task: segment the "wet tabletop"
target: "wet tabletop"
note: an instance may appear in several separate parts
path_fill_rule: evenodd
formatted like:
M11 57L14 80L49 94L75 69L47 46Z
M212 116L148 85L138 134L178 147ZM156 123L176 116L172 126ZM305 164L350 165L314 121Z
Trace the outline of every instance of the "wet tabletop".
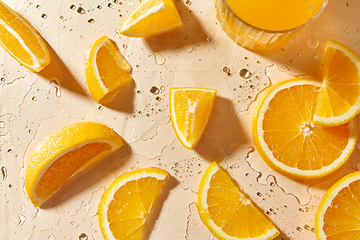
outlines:
M225 168L251 198L278 226L282 233L277 239L315 239L314 218L317 207L323 195L329 187L347 173L358 170L359 148L355 149L354 153L343 167L326 179L304 183L292 180L271 170L261 158L254 145L251 133L251 117L259 95L272 84L285 79L298 76L317 77L324 43L329 38L343 43L360 55L360 0L330 0L323 13L306 27L296 38L283 48L265 53L255 53L239 47L223 33L215 16L214 1L192 0L177 0L176 4L185 27L180 31L148 40L131 38L120 35L118 29L127 16L138 4L140 0L55 0L2 0L23 16L40 32L51 50L52 61L49 67L39 73L34 73L21 66L0 48L0 142L1 146L0 153L1 239L103 239L98 223L97 210L103 192L116 177L127 171L152 166L164 169L172 176L172 183L161 209L148 237L152 239L203 240L216 239L202 223L197 210L197 192L201 176L213 160ZM100 164L76 176L62 187L41 210L36 209L27 198L24 188L24 173L29 158L36 144L49 134L69 124L81 121L93 121L103 123L112 128L123 137L127 145L104 159ZM132 82L108 105L99 105L92 99L86 86L84 57L86 52L95 41L104 34L112 39L133 67ZM217 89L215 108L208 128L197 147L191 151L184 148L177 139L170 122L168 106L169 88L174 87L204 87Z

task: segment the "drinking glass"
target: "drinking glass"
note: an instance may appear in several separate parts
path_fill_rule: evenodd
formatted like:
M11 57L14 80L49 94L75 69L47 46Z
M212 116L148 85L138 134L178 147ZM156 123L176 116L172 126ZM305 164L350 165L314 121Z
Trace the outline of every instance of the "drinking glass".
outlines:
M327 0L216 0L215 5L217 18L224 32L234 41L238 44L250 50L260 51L261 50L270 50L280 46L286 43L300 32L302 28L319 15L327 4Z

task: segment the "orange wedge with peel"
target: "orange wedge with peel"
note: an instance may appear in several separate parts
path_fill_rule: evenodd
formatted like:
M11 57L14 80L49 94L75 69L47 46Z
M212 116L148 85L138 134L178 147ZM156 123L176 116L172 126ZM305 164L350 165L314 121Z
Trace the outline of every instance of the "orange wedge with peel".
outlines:
M108 154L124 145L122 138L110 128L100 123L88 122L78 122L80 123L71 124L47 136L42 142L38 143L33 152L26 168L25 179L25 189L29 198L36 208L38 207L55 192L61 187L61 185L78 173L87 169Z
M170 88L170 117L175 132L178 138L185 148L190 150L194 148L200 140L206 129L211 117L214 105L217 90L212 89L191 87L189 88Z
M86 67L85 69L87 85L92 96L96 102L103 104L109 103L121 89L123 89L132 79L130 75L132 67L121 53L113 41L106 36L103 36L95 42L87 54L85 62Z
M359 171L351 173L342 178L331 187L323 197L320 203L315 216L315 232L318 240L356 240L360 239L360 173Z
M151 37L163 34L181 28L183 24L173 0L143 0L131 13L126 19L123 23L120 29L120 33L126 36L144 38Z
M251 200L239 187L233 179L214 161L206 170L201 180L198 195L198 206L200 217L207 228L220 240L270 240L281 234L275 225Z
M144 229L164 183L168 177L168 173L164 170L155 167L151 168L140 169L125 173L118 177L103 194L98 211L100 227L103 235L106 240L122 239L123 240L137 240L141 239Z
M313 122L316 124L329 126L340 125L349 121L355 117L360 111L360 58L348 47L336 41L329 40L325 43L323 56L320 70L322 79L322 85L316 100L316 104L314 110Z
M21 16L0 0L0 45L17 61L22 65L34 72L39 72L50 63L50 54L45 42L37 31Z

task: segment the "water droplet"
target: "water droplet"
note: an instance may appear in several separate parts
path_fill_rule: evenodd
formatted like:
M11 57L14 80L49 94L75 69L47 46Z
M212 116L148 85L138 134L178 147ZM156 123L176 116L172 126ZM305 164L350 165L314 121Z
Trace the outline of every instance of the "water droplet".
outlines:
M257 196L261 197L263 195L259 192L255 193L257 194Z
M248 70L244 68L240 70L239 75L243 78L247 79L251 77L252 73Z
M312 58L315 60L317 60L318 59L318 55L316 54L314 54Z
M114 6L110 3L108 3L108 7L111 8Z
M45 18L46 20L47 16L46 14L42 14L41 16L44 20Z
M187 5L191 5L192 2L190 0L186 0L186 2L185 2Z
M70 8L71 10L75 10L76 8L76 6L75 5L71 5Z
M274 187L275 185L275 183L274 182L270 182L270 186Z
M251 175L248 173L246 173L245 176L248 177Z
M88 236L84 233L81 233L79 236L79 240L88 240Z
M281 47L280 52L281 54L285 55L287 53L286 49L282 48Z
M186 47L185 45L185 51L189 53L191 53L193 51L193 47L191 45L187 45Z
M316 49L318 48L320 43L318 38L317 38L314 36L310 36L307 41L307 43L308 47L312 49Z
M294 62L293 60L289 60L288 62L291 66L292 64L293 66Z
M82 7L78 7L77 12L81 14L84 14L85 12L85 11Z
M129 47L125 44L123 44L123 48L126 49Z
M153 94L158 94L159 93L159 89L155 86L153 86L150 88L150 92Z
M162 100L161 99L161 97L157 96L156 99L158 101Z
M310 230L310 226L306 224L305 226L304 224L304 229L309 230Z
M1 80L1 82L5 82L5 78L2 77Z
M92 24L95 23L95 20L92 18L88 20L88 23Z
M297 226L296 229L298 231L302 231L302 228L299 226Z
M137 63L136 68L140 68L140 65L138 64Z
M113 1L116 5L118 2L118 0L113 0Z
M37 5L36 8L39 9L42 7L39 5Z
M252 89L255 89L255 86L253 85L248 86Z
M230 69L229 68L225 66L223 69L224 72L226 73L230 73Z
M32 98L33 101L36 101L37 99L34 95Z
M229 73L227 73L227 76L232 77L232 75L229 71Z
M126 1L127 6L131 7L132 6L134 5L134 2L130 1Z
M103 110L103 106L100 105L98 108L98 110Z
M157 53L155 53L155 62L159 65L163 65L164 64L166 60L165 57Z
M136 91L138 92L136 93L141 94L141 91L139 90Z
M97 6L98 9L102 9L102 6L100 5Z

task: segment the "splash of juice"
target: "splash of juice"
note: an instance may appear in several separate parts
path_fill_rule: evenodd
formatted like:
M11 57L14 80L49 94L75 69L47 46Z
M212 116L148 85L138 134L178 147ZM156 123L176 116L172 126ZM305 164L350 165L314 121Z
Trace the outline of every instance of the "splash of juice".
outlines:
M272 31L282 31L295 28L307 22L319 12L326 0L250 0L226 0L229 6L234 12L238 16L244 21L251 25L261 29Z

